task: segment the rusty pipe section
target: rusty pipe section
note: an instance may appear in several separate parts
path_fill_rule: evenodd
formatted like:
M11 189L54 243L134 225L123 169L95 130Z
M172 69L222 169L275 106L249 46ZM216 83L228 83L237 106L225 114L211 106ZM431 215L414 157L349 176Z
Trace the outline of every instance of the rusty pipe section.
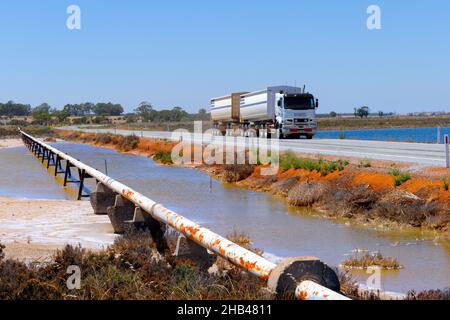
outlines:
M306 280L300 283L297 287L295 292L295 296L300 300L350 300L350 299L338 293L312 281Z
M156 219L165 223L184 234L188 238L200 245L212 251L236 265L246 270L264 280L268 279L271 272L277 265L256 254L201 226L181 216L174 212L169 210L158 204L153 209L152 216Z
M235 265L244 269L262 279L267 281L271 273L275 268L275 264L260 256L203 227L188 219L170 210L139 193L129 187L59 150L45 143L38 140L19 129L22 138L40 145L61 158L69 162L74 166L84 171L110 189L132 202L157 220L170 226L201 246L215 253ZM310 299L311 298L329 300L333 299L338 299L342 300L347 298L322 286L311 281L303 281L298 286L296 292L296 297Z

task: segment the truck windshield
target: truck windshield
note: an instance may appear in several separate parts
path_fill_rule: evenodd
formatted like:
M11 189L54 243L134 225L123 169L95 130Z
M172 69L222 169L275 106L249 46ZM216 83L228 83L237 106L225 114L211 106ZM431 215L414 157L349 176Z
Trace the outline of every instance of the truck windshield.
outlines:
M300 110L305 110L314 109L315 107L314 98L312 97L285 97L285 108L287 109Z

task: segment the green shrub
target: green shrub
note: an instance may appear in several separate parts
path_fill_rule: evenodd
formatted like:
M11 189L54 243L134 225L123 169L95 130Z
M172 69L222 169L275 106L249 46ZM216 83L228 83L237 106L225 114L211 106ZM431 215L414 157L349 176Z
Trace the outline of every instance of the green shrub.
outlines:
M392 175L394 178L394 185L396 186L400 186L407 181L410 180L411 176L409 173L400 171L399 169L395 168L391 170L390 175Z
M450 190L449 189L449 181L447 180L443 180L443 189L446 191Z
M173 162L171 156L171 155L169 152L159 151L154 154L153 158L163 164L172 164Z
M280 161L280 166L283 171L287 171L291 168L298 169L302 169L306 170L310 172L315 171L319 172L320 174L324 176L335 171L342 171L350 162L341 160L335 161L327 161L323 159L317 159L319 160L311 159L303 159L297 158L294 154L289 152L281 156Z

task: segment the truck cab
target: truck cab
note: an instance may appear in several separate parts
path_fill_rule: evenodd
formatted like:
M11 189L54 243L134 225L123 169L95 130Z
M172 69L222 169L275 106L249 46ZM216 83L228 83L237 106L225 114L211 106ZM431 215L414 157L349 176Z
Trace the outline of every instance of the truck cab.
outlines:
M317 129L317 122L315 109L318 108L318 101L313 95L308 93L290 94L282 93L282 92L276 95L277 102L276 113L276 122L275 126L279 131L280 136L285 138L288 137L297 137L304 136L308 139L312 139Z

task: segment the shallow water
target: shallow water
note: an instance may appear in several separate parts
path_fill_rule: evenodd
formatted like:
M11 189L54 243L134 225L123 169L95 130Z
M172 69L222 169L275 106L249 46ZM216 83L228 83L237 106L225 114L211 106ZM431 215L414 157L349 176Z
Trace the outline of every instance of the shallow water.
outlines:
M318 131L315 137L322 139L339 139L341 134L345 134L345 139L356 140L394 141L420 142L425 143L437 143L437 127L432 128L398 128L376 129L346 130ZM450 127L443 127L440 131L440 138L441 144L444 140L444 134L450 134Z
M423 233L417 230L393 231L376 230L372 228L323 219L306 210L291 208L282 200L268 194L251 191L221 184L199 171L192 169L160 166L145 157L121 154L112 150L71 143L56 143L57 148L102 171L105 167L104 160L107 159L108 174L154 200L183 215L224 236L233 231L244 232L250 236L255 246L262 249L273 258L293 256L316 256L332 266L337 265L350 254L353 249L360 248L376 251L380 250L384 255L398 258L404 269L396 271L382 273L382 286L385 290L403 292L413 289L444 288L450 286L450 239L438 239L434 233ZM76 190L74 186L64 189L61 185L61 177L56 180L51 173L46 172L41 163L24 148L0 149L0 195L27 198L76 199ZM355 272L356 277L362 282L369 276L363 272Z

